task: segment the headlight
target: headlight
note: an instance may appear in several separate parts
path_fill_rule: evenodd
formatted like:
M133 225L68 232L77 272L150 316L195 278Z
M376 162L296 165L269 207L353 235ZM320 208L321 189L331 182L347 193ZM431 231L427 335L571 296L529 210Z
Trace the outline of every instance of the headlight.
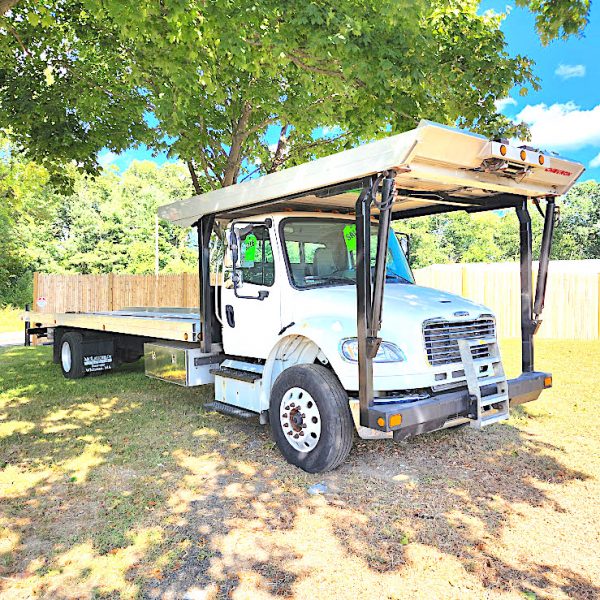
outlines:
M380 345L376 356L373 360L380 363L399 362L405 361L406 357L400 348L393 343L383 341ZM340 349L343 358L351 362L358 362L358 342L357 338L349 338L342 341Z

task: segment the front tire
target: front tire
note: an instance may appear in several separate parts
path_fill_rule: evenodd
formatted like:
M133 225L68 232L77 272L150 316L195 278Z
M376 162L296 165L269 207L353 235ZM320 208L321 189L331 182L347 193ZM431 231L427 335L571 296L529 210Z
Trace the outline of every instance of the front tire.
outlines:
M281 452L288 462L310 473L319 473L335 469L345 460L351 450L354 428L347 394L333 373L322 365L305 364L291 367L283 371L276 380L271 392L269 415L273 438Z
M63 374L65 378L74 379L85 377L85 372L83 364L83 338L80 333L72 332L68 332L61 337L60 342L60 349L59 353L61 368Z

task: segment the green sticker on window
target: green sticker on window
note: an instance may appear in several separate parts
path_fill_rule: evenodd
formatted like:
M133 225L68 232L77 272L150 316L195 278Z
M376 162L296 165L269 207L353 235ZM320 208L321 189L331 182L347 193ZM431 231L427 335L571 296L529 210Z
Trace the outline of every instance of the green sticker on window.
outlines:
M253 263L255 260L257 245L257 237L253 234L249 234L245 239L243 243L244 247L244 262L249 262Z
M356 252L356 225L346 225L343 229L343 235L346 247L347 247L348 251Z

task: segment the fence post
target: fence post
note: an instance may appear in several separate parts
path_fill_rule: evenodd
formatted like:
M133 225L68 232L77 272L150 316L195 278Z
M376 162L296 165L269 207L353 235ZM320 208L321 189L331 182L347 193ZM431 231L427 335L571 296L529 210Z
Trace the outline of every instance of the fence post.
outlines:
M34 310L36 306L36 299L38 298L39 284L39 274L38 272L34 272L33 277L33 299L32 297L33 304Z
M114 284L114 275L112 272L108 274L108 310L110 311L114 310L113 290Z
M24 322L24 346L28 347L29 346L31 345L31 340L29 332L30 323L29 319ZM26 304L25 307L25 311L28 312L30 311L30 304Z

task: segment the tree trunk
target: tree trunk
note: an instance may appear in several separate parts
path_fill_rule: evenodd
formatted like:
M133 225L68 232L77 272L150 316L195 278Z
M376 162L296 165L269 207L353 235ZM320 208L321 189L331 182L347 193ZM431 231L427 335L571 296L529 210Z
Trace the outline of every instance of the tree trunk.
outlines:
M192 181L193 186L196 194L201 194L203 190L200 185L196 171L192 160L186 162L188 167L188 168ZM207 175L208 177L208 172Z
M222 186L225 187L232 185L236 182L239 172L241 166L243 145L248 136L248 124L252 110L249 103L245 102L243 106L241 115L232 133L232 141L230 150L223 176Z

